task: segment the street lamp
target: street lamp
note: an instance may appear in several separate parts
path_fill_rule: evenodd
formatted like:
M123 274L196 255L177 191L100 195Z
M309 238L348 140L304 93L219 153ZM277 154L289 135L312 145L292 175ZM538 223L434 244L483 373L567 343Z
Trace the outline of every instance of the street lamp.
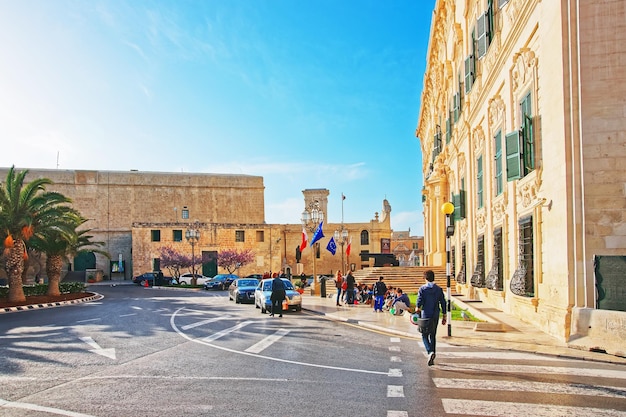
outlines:
M195 272L195 245L198 241L200 237L199 222L196 221L190 228L186 230L185 236L187 240L191 244L192 250L192 281L195 286L197 280Z
M342 192L342 209L341 226L340 230L335 230L334 234L334 238L335 242L339 243L341 247L341 255L342 259L341 270L342 275L346 274L345 273L344 253L343 248L344 250L344 244L348 242L348 231L344 227L344 208L343 204L345 199L345 197Z
M454 211L454 204L447 202L442 205L441 210L446 217L446 277L447 299L447 324L448 336L451 336L451 274L451 252L450 237L454 235L454 225L451 225L450 218L451 215Z
M320 222L324 221L324 214L320 206L320 202L316 200L309 203L302 213L301 223L309 232L313 233L317 228ZM321 294L320 287L317 283L316 266L316 260L317 250L319 246L319 242L315 242L314 246L311 246L313 263L312 262L313 270L313 279L315 284L314 289L314 295ZM321 295L325 297L325 294Z

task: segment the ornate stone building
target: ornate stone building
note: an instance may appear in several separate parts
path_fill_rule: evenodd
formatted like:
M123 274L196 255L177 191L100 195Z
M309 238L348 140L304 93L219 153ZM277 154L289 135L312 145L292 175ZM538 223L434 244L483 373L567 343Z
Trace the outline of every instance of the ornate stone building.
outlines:
M313 251L308 245L300 255L295 252L302 242L302 224L266 224L264 216L264 191L263 178L259 176L185 173L136 172L30 169L25 181L35 178L49 178L55 183L47 189L60 192L73 200L73 205L88 221L85 226L91 230L95 240L104 242L104 248L111 256L111 260L96 253L88 267L96 269L112 279L123 280L153 269L158 262L160 247L171 246L181 252L191 254L193 248L184 236L187 230L197 225L200 236L193 249L199 261L204 253L214 260L201 265L202 272L210 276L223 271L214 261L216 253L224 249L251 249L255 254L255 261L237 271L241 275L289 269L293 273L313 274ZM351 240L351 255L344 258L345 266L359 269L370 265L370 259L360 253L381 253L383 243L391 237L390 215L391 207L384 199L382 214L376 213L370 222L342 224L324 219L324 235L315 259L318 274L330 274L341 268L342 250L345 255L348 242L342 247L338 244L335 256L325 249L334 230L346 229ZM325 189L303 190L304 200L303 209L313 201L319 201L321 210L326 214L329 191ZM34 259L29 268L30 279L38 272L43 279L46 271ZM84 262L73 259L74 269L84 269ZM8 168L0 168L0 182L6 178Z
M440 212L443 202L453 201L455 231L451 245L458 290L532 323L562 340L575 341L608 350L625 352L626 340L626 307L623 296L626 285L626 227L626 119L624 115L626 40L626 2L619 0L575 1L517 0L438 0L434 10L417 134L421 142L424 178L425 255L428 265L446 265L445 216Z

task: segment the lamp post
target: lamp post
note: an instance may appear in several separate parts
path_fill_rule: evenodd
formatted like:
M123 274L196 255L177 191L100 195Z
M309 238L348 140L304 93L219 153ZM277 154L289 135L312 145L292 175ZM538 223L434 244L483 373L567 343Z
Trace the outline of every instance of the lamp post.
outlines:
M450 237L454 235L454 225L451 225L450 218L451 215L454 211L454 204L447 202L442 205L441 210L446 217L446 277L447 299L447 324L448 336L451 336L451 309L450 311L451 303L451 256Z
M192 283L195 285L197 281L195 270L195 245L198 241L200 237L199 222L195 222L191 227L186 230L185 235L187 241L191 244L192 250Z
M343 276L345 274L344 251L344 246L348 241L348 230L346 230L342 224L340 230L335 230L334 233L334 238L336 242L340 244L341 248L341 272Z
M303 210L301 220L302 224L309 232L313 233L316 229L320 222L324 221L324 214L320 206L319 201L313 201ZM311 247L312 251L312 260L314 287L314 295L321 294L320 287L317 282L316 265L317 250L319 246L319 242L317 242Z

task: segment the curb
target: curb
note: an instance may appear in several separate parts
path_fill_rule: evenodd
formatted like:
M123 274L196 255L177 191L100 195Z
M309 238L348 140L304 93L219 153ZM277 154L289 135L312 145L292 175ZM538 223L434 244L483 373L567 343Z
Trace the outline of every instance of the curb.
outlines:
M35 304L27 305L23 306L9 307L0 309L0 314L7 313L40 309L49 308L59 307L74 304L79 304L87 302L99 300L104 298L104 296L98 293L93 293L93 295L84 298L72 300L53 302L55 303Z

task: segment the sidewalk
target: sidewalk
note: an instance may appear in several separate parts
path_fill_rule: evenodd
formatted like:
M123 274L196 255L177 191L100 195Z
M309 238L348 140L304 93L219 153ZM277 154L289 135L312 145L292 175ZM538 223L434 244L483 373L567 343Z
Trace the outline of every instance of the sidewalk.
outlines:
M484 322L452 321L451 328L452 336L448 336L448 325L438 325L437 340L451 345L485 347L497 349L520 351L561 357L619 364L626 364L626 358L613 355L575 348L541 331L533 326L482 303L465 303L455 297L451 300L459 307L465 309ZM375 313L370 305L336 306L335 297L325 298L310 295L305 292L303 296L303 309L335 320L347 322L365 328L414 339L421 343L421 336L418 332L416 326L410 323L408 316L392 316L389 312Z

